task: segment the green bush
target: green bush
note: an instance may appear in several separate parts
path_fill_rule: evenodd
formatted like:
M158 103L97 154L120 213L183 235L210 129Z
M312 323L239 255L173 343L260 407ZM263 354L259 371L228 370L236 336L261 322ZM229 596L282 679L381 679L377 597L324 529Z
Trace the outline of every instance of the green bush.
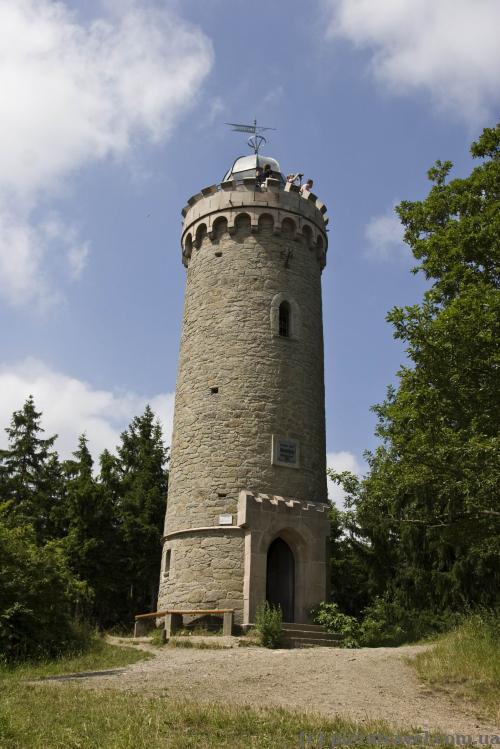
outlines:
M359 647L360 643L360 625L356 618L340 612L338 605L333 602L322 602L312 610L312 615L315 623L323 625L328 632L336 634L342 635L342 640L339 644L340 647L353 648Z
M363 617L360 628L360 640L363 645L370 646L397 646L407 642L413 642L448 630L457 624L462 616L446 611L438 613L424 609L420 610L410 609L395 601L383 597L375 599L373 603L363 611Z
M69 571L60 545L54 541L42 546L36 546L33 528L29 526L11 528L4 524L0 514L0 660L8 663L31 659L55 657L70 651L78 652L86 647L89 637L88 629L75 625L71 617L77 604L88 595L86 586L74 578Z
M376 598L373 603L364 610L361 620L340 611L338 604L331 602L323 602L313 609L311 613L315 622L324 626L328 632L341 635L342 639L338 646L350 648L360 647L395 646L425 638L448 630L457 624L463 616L447 612L437 613L426 610L420 611L406 608L397 602L382 598Z
M281 643L283 635L282 622L282 612L281 607L271 605L266 601L258 607L255 619L255 628L259 637L260 644L265 647L270 648L278 648Z

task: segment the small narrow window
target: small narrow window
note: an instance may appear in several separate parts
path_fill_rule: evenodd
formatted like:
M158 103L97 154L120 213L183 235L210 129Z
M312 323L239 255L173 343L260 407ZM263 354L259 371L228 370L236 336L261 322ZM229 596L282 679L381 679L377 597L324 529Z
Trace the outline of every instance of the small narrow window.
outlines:
M218 394L219 390L219 388L217 387L211 387L210 389L210 393L213 394Z
M171 551L170 549L166 551L165 559L164 574L164 578L169 578L170 574L171 556Z
M283 337L290 337L290 306L287 301L283 301L279 307L279 335Z

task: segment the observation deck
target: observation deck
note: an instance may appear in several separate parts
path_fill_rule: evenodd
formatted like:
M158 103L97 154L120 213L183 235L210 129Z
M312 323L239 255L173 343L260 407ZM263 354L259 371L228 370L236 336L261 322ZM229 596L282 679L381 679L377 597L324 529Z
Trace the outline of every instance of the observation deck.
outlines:
M322 269L326 264L326 255L328 243L327 226L329 221L325 204L311 191L301 192L300 187L285 180L277 161L269 157L255 154L238 158L219 184L208 186L190 198L182 211L184 222L181 240L183 264L187 267L194 247L199 247L205 234L214 239L223 224L230 234L234 233L236 224L241 216L247 216L250 220L251 232L259 232L259 223L264 216L272 218L274 234L279 234L285 231L293 241L305 238L307 246L315 249ZM260 185L256 179L255 172L257 166L265 167L267 163L270 167L271 175Z

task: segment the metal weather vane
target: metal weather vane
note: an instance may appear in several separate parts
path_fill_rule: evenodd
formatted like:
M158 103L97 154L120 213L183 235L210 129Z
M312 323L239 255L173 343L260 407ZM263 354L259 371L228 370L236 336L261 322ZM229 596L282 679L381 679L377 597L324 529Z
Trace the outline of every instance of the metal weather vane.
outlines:
M247 141L249 146L253 149L255 154L258 155L260 149L267 141L265 137L261 134L263 131L276 130L275 128L263 126L258 126L256 118L252 124L225 123L230 126L234 132L252 133L251 137Z

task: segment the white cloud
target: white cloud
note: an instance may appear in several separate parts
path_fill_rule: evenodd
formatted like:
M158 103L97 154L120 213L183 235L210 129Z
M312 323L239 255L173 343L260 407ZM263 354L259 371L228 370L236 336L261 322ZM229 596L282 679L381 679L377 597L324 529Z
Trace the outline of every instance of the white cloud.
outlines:
M51 250L59 246L66 260L70 277L75 280L79 278L85 267L88 259L89 251L89 243L81 241L79 233L75 227L64 222L59 215L52 213L43 223L40 227L40 232L51 245Z
M28 223L18 221L13 215L0 209L0 294L10 303L16 305L21 299L29 303L35 296L44 306L50 296L46 280L41 272L41 265L45 250L44 244L39 239Z
M346 38L357 46L372 51L371 66L376 78L397 93L407 93L415 88L429 91L437 108L448 108L473 125L484 123L500 100L500 45L498 41L498 30L500 26L500 3L496 0L323 0L329 17L328 36Z
M63 264L66 275L73 279L77 279L84 269L89 252L89 244L81 240L77 229L67 224L56 214L52 214L40 223L30 222L26 215L19 215L5 207L0 212L0 295L13 306L21 307L33 305L36 310L43 312L60 300L62 296L52 282L51 273L48 268L50 255L50 268L53 272L57 265Z
M85 432L89 440L89 446L95 458L106 448L113 451L119 440L119 435L128 425L133 417L141 414L148 402L162 424L166 443L170 444L173 415L174 393L159 394L149 397L129 391L123 392L95 389L91 384L52 369L39 360L29 358L14 366L0 365L0 448L7 445L7 436L3 429L9 424L13 411L20 409L28 396L33 395L37 409L43 412L42 423L46 435L59 434L56 447L61 457L69 457L76 448L79 434Z
M327 467L338 472L349 471L357 476L361 476L363 472L363 465L354 454L347 451L333 452L327 454ZM345 495L341 487L328 478L327 484L328 488L328 497L339 509L343 509L344 505L344 499Z
M404 230L401 224L399 217L395 214L394 209L386 214L374 217L369 221L365 229L365 237L368 243L364 254L371 259L383 262L387 261L400 260L409 258L409 251L403 240Z
M9 213L0 217L12 229L0 246L1 264L12 250L7 241L16 227L14 249L22 255L18 265L28 274L30 292L26 301L31 304L38 284L41 299L46 299L50 283L41 270L47 263L50 238L38 236L39 228L29 220L34 208L45 207L49 197L60 190L78 169L106 158L124 158L139 137L157 143L168 138L180 117L193 103L213 60L211 44L199 29L190 26L169 10L130 2L115 7L109 3L109 14L84 26L66 4L49 0L0 0L0 200ZM19 300L24 292L19 283L20 267L15 267L4 280L1 290L7 301ZM74 248L68 258L71 269L82 272L85 252L81 243L79 256Z
M279 104L283 97L285 92L284 86L280 84L269 90L258 103L258 109L263 110L273 105Z
M82 243L84 244L71 246L67 253L67 259L70 271L70 274L73 279L78 279L85 267L87 262L89 251L88 243Z

